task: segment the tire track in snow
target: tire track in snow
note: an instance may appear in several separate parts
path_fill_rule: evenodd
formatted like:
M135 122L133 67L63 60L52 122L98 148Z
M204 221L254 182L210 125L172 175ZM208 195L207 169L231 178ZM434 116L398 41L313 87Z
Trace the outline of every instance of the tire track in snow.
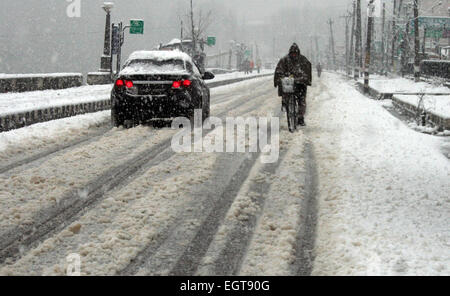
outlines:
M120 165L111 170L105 172L100 177L86 185L84 190L75 190L63 197L60 203L40 211L34 215L32 224L24 226L19 226L1 235L0 250L0 263L4 263L7 258L17 260L19 255L45 239L53 233L60 230L66 224L68 224L76 218L77 214L88 207L95 205L95 202L101 199L105 193L121 185L128 180L127 178L138 172L145 164L156 157L170 146L170 139L162 143L145 151L125 164ZM80 198L80 192L87 192L85 198Z
M274 175L280 166L287 153L287 149L280 153L279 159L277 163L264 165L258 173L268 176L262 182L257 180L250 180L250 185L248 189L248 193L252 193L252 206L259 210L254 213L246 213L243 223L238 223L234 225L233 229L228 233L224 247L219 254L217 260L211 264L210 269L212 270L212 274L219 276L230 276L237 275L239 271L247 249L252 237L258 219L261 214L267 197L265 193L269 191L271 184L267 179L270 175ZM180 267L182 268L182 262L180 262Z
M60 231L67 225L75 221L82 211L87 211L98 203L104 197L107 192L116 189L120 186L125 186L132 180L132 176L140 172L142 169L154 166L168 159L176 153L171 150L171 138L141 153L126 163L107 171L87 185L84 190L76 190L66 195L59 204L40 210L34 217L31 224L17 227L5 233L0 235L1 240L0 245L0 264L2 264L8 259L9 263L16 261L25 253L39 243ZM261 91L255 94L252 94L250 99L243 103L239 101L232 104L224 111L219 114L219 116L224 116L231 111L244 105L255 102L252 106L247 107L253 109L261 104L258 101ZM84 198L80 198L80 192L83 192Z
M186 212L183 208L178 215L177 222L172 224L169 228L163 230L161 236L143 249L135 259L125 268L118 273L120 275L143 274L159 275L170 274L193 274L199 262L213 238L216 231L241 187L258 158L259 153L236 157L236 154L223 154L216 164L216 173L210 181L195 194L196 198L192 205L185 208L194 209ZM201 219L200 223L193 225L187 223L193 219ZM246 109L256 110L254 105ZM261 107L261 101L255 105ZM274 94L270 94L270 101ZM181 265L184 270L179 270ZM193 251L195 258L191 256ZM270 139L270 130L268 135Z
M296 261L293 266L298 270L293 270L293 274L301 276L310 276L313 269L315 241L316 237L317 220L318 206L317 202L318 186L319 181L313 144L307 139L305 146L306 158L305 156L306 166L305 191L305 199L302 204L301 211L301 217L304 219L300 219L299 229L300 229L296 252L297 256Z
M304 150L306 154L305 160L306 164L305 191L305 197L301 209L301 217L299 225L300 230L298 240L296 252L296 260L293 266L292 273L301 276L310 276L312 272L315 256L314 254L318 215L318 199L319 181L317 163L314 150L313 135L316 130L313 126L308 125L305 130L306 138ZM313 88L310 97L315 97L321 93L326 92L327 96L331 97L330 89L319 78L319 87ZM324 102L323 100L315 100L309 111L316 112Z
M45 160L47 157L55 155L61 152L71 151L69 149L74 149L82 145L87 145L93 141L97 141L101 138L108 132L112 129L110 127L106 127L101 129L100 131L88 136L65 145L59 146L55 148L44 151L32 156L14 162L0 168L0 174L6 173L12 170L35 162L39 160Z
M178 215L178 221L163 231L161 236L143 249L136 258L123 270L118 273L118 275L131 275L135 274L158 275L167 275L170 271L177 263L179 257L183 255L185 251L191 244L195 244L194 240L198 232L201 231L199 225L191 225L187 222L193 218L200 219L202 227L206 227L206 231L210 230L213 235L215 227L220 223L220 217L227 212L227 204L232 202L235 195L233 190L241 184L257 158L250 155L250 157L243 156L238 160L234 157L227 157L218 162L221 165L216 165L218 173L210 180L208 188L202 188L202 192L196 194L196 200L186 208L190 210L185 213L180 212ZM209 241L203 241L203 249L208 248ZM195 268L196 263L184 263L190 265L185 268ZM231 168L235 174L229 174ZM235 166L236 162L240 165Z

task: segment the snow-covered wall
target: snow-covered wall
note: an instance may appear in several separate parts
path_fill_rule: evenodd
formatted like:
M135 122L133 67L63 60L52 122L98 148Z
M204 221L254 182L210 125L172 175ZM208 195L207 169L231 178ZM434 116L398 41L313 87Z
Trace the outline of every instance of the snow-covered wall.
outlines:
M54 89L62 89L81 86L83 82L83 77L81 73L55 73L53 74L0 74L0 93L15 92L21 92Z

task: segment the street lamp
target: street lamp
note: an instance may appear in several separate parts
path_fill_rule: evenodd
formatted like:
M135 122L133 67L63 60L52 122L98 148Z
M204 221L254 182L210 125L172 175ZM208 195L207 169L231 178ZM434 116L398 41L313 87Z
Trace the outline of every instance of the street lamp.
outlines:
M114 6L114 3L110 2L104 2L103 6L102 7L103 9L106 13L105 36L104 43L104 50L103 54L101 58L101 63L100 72L111 72L111 12Z

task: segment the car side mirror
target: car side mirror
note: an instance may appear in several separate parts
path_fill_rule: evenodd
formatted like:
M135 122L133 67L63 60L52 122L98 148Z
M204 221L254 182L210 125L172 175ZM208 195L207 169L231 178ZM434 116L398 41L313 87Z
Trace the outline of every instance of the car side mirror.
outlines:
M211 80L215 78L215 75L213 73L209 72L205 72L202 77L203 80Z

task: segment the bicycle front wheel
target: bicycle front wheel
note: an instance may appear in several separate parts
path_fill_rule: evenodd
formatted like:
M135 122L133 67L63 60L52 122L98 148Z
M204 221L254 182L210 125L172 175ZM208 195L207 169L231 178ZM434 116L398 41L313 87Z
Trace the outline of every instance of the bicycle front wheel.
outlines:
M289 94L287 97L287 115L288 127L290 132L294 132L296 130L297 122L297 115L298 109L295 98L293 94Z

